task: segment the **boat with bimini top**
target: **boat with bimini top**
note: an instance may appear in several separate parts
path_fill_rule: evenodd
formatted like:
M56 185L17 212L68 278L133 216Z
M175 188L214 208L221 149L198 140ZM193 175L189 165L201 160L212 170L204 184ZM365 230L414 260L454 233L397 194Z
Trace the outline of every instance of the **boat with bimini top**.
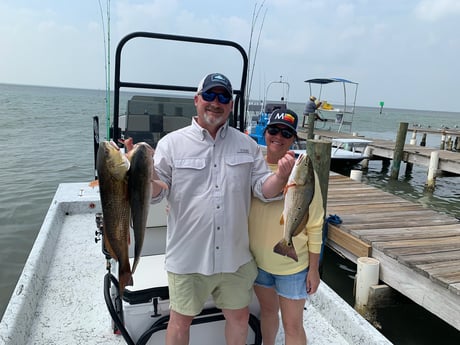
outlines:
M348 132L351 132L354 118L358 88L358 83L353 81L341 78L312 78L304 81L308 84L309 93L309 97L314 97L316 103L320 105L317 109L318 114L322 119L322 121L315 121L315 127L320 129L331 130L335 130L340 133L347 128ZM305 127L307 121L305 115L302 126Z
M264 149L266 148L264 133L269 120L270 116L274 110L284 110L288 109L288 98L290 85L281 79L278 81L273 81L269 83L266 89L264 99L262 103L254 102L248 105L247 116L248 126L246 130L251 137ZM359 138L349 138L347 139L333 138L331 148L331 170L338 171L349 169L363 160L370 157L366 152L366 148L372 141ZM293 145L292 149L297 156L306 150L306 140L298 139ZM353 112L345 106L340 109L334 107L327 103L328 111L334 111L336 115L343 115L338 111L346 112L348 116ZM278 86L281 95L275 100L269 99L269 92L274 86ZM328 79L316 79L308 81L312 83L327 83ZM344 117L340 117L339 132L342 126L347 123ZM347 81L335 78L335 82L349 83ZM327 122L326 118L324 122L316 121L323 124ZM325 111L323 107L320 111Z

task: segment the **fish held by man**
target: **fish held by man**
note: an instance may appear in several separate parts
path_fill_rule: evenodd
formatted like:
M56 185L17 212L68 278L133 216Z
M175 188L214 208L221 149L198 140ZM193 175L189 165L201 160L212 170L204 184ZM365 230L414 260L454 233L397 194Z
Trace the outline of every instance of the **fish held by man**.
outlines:
M103 234L104 244L111 257L118 261L118 277L120 288L120 293L122 294L125 286L133 284L128 252L130 211L128 192L128 171L130 166L130 162L125 155L113 141L102 141L99 146L96 165L99 182L100 195L103 217Z
M130 162L130 168L128 172L128 187L129 203L131 211L132 229L133 227L135 245L134 252L135 256L132 268L132 273L134 273L138 263L143 245L147 220L152 190L151 183L153 171L153 158L154 150L150 145L144 142L139 142L134 145L127 155Z
M298 258L293 243L292 238L299 234L304 230L308 220L309 214L309 206L313 198L315 190L315 176L311 158L307 155L301 154L297 159L289 178L284 193L284 209L279 223L284 226L284 237L274 247L273 251L281 255L289 257L298 262Z

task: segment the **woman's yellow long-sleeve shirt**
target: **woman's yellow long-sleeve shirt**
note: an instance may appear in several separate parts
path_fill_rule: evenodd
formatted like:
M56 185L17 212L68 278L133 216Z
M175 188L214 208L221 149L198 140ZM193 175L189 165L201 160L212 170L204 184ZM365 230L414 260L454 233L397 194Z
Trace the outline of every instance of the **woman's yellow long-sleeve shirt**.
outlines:
M322 241L322 231L324 219L323 201L318 178L315 172L315 192L309 208L309 216L305 230L293 238L293 243L299 260L297 262L290 258L273 252L273 247L283 238L284 232L283 225L279 225L284 206L284 200L280 200L266 203L254 197L252 198L249 219L249 231L250 249L255 259L258 266L269 273L280 275L287 275L297 273L309 266L309 252L314 253L320 253ZM271 170L276 172L277 164L268 164Z

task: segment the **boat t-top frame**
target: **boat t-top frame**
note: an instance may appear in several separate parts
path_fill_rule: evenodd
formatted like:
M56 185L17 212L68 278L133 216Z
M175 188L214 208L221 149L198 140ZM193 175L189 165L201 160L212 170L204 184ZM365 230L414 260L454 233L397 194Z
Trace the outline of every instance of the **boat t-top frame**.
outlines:
M322 107L318 108L318 112L322 115L324 119L323 123L325 126L328 122L332 122L338 126L338 132L341 132L344 126L349 126L350 133L352 128L353 117L355 110L358 87L359 83L341 78L314 78L312 79L305 80L309 87L309 95L317 97L318 100L323 100L323 87L332 84L341 84L343 91L343 98L341 102L339 101L335 102L334 106L328 108ZM335 119L327 118L331 111L335 113ZM347 91L347 87L352 89ZM313 92L317 90L317 95ZM305 118L304 123L305 125Z
M238 89L234 84L233 91L235 96L234 103L233 115L230 120L230 124L244 132L245 116L245 92L247 79L248 63L248 58L244 49L238 44L231 41L196 37L146 32L134 32L124 37L118 44L116 49L115 64L114 87L114 107L112 123L112 136L116 142L121 136L121 131L119 127L119 122L120 112L119 108L120 104L120 92L122 88L146 89L180 91L188 91L192 92L196 91L196 86L147 83L132 82L121 80L122 59L122 52L126 44L132 40L142 38L149 38L155 40L164 40L185 42L198 44L224 46L235 48L240 54L242 59L242 68L241 83Z

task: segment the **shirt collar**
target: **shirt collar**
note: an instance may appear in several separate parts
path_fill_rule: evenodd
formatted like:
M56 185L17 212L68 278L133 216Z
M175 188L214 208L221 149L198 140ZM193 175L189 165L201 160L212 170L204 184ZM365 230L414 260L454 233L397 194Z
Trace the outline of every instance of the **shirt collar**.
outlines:
M210 138L209 132L198 124L196 115L192 119L192 126L198 135L200 135L200 140L205 140L207 134ZM227 134L229 125L229 121L226 121L224 125L219 128L217 133L216 138L219 137L223 140Z

